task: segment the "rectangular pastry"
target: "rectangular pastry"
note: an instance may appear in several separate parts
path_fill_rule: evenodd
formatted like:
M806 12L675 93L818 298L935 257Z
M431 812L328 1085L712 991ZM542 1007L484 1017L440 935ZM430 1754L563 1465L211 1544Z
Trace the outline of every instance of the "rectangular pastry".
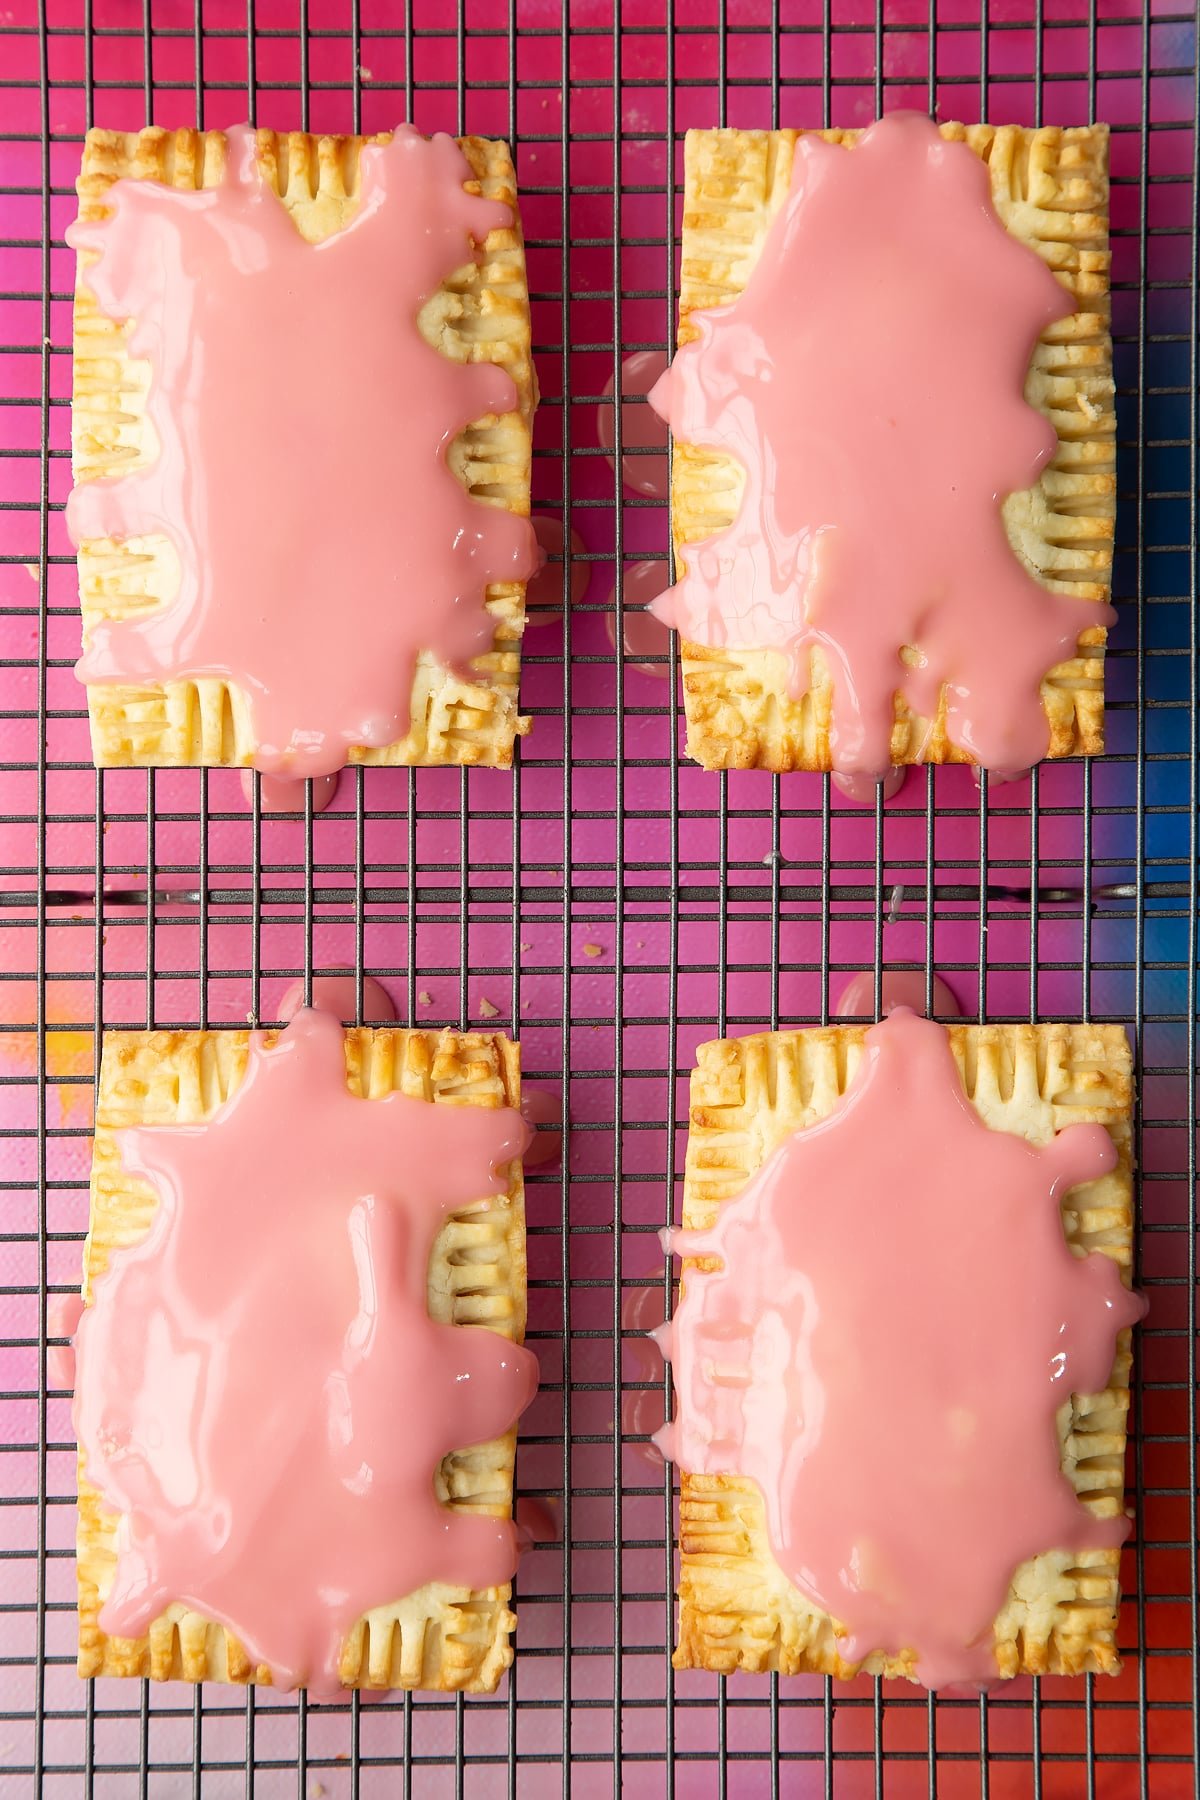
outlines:
M193 1123L210 1117L243 1081L250 1037L246 1031L164 1031L106 1033L98 1096L83 1291L87 1303L113 1252L144 1240L158 1206L153 1186L124 1170L115 1133L126 1127ZM344 1638L338 1676L346 1687L492 1691L512 1659L509 1584L478 1591L432 1582L402 1597L382 1596ZM80 1453L77 1543L79 1674L269 1683L270 1670L253 1664L231 1631L179 1603L169 1605L137 1640L107 1636L98 1619L113 1580L120 1519L90 1483ZM517 1108L521 1094L517 1046L496 1035L359 1027L344 1033L346 1076L350 1092L368 1105L395 1091L440 1108ZM444 1217L427 1269L427 1305L433 1321L469 1330L483 1326L514 1344L522 1342L527 1312L523 1185L519 1162L513 1164L506 1193ZM436 1473L435 1491L452 1517L468 1514L511 1517L516 1428L497 1439L446 1455ZM396 1371L398 1403L403 1372ZM281 1034L266 1033L268 1047Z
M1127 1282L1132 1256L1132 1074L1125 1030L1115 1025L1042 1024L948 1026L950 1050L973 1108L988 1126L1043 1146L1067 1126L1090 1122L1104 1126L1117 1152L1110 1173L1074 1189L1062 1215L1071 1250L1098 1250L1115 1262ZM679 1618L675 1666L727 1674L736 1670L849 1676L857 1671L842 1659L830 1616L810 1601L782 1571L769 1541L763 1492L738 1474L681 1474ZM684 1229L706 1231L783 1141L827 1116L848 1087L862 1056L867 1027L848 1025L763 1034L701 1045L693 1073L683 1212ZM1116 1673L1120 1550L1095 1549L1039 1554L1017 1569L994 1627L998 1674ZM1131 1332L1122 1328L1108 1385L1101 1392L1075 1393L1056 1413L1061 1465L1081 1500L1109 1519L1121 1516ZM862 1663L869 1673L912 1676L911 1662L874 1653ZM820 1210L839 1209L839 1195L824 1188L808 1197ZM870 1443L870 1374L867 1370L860 1427ZM684 1246L683 1290L696 1256Z
M464 190L511 209L511 225L490 229L476 259L449 275L423 305L415 323L425 341L452 365L492 365L512 379L515 410L479 417L456 434L447 452L449 469L475 501L526 519L530 508L531 427L536 400L524 255L512 159L507 144L470 136L458 142L472 178ZM510 764L514 737L526 728L516 709L525 581L504 578L487 584L484 603L492 628L491 645L453 670L426 647L416 657L407 734L395 741L347 747L349 760L371 764ZM241 687L222 676L97 680L85 669L94 758L98 766L248 766L258 751L251 708ZM89 279L97 251L80 240L74 307L73 465L77 492L93 482L146 470L162 452L153 416L152 365L130 351L133 322L120 325L101 308ZM145 129L134 134L95 128L87 132L78 184L80 234L110 217L109 190L117 180L163 184L184 192L220 188L234 159L233 141L220 131ZM303 239L315 245L353 224L359 202L359 157L364 146L389 145L394 134L357 138L257 132L257 163ZM77 545L85 657L98 629L164 606L178 587L178 559L168 536L104 534L94 520ZM312 542L298 547L305 564L340 542L340 569L328 579L352 588L361 575L355 519L323 514L319 444L304 444L302 423L264 428L302 434L292 447L297 492L312 484ZM229 452L246 459L246 481L254 482L255 443L238 443ZM335 591L328 593L332 630L347 611ZM409 431L403 395L395 396L395 431ZM422 595L400 591L391 604L419 608ZM305 369L296 368L297 391L304 393Z
M1076 654L1049 670L1039 684L1051 758L1103 752L1104 644L1115 513L1115 413L1109 302L1107 126L1041 127L943 124L942 138L964 143L986 163L995 212L1010 235L1036 252L1068 288L1076 310L1041 331L1025 384L1025 400L1054 425L1059 447L1032 487L1009 495L1002 508L1003 528L1016 559L1040 585L1057 594L1097 603L1097 623L1080 630ZM827 769L839 766L832 755L833 678L824 659L814 656L810 688L793 692L787 659L775 650L691 641L684 625L681 644L688 751L705 768ZM700 336L694 313L726 306L745 291L772 222L788 195L798 131L694 130L687 132L678 342L681 349ZM693 546L732 526L741 501L744 471L728 450L675 439L672 474L672 533L680 574L689 573ZM947 731L945 687L932 717L919 717L897 691L890 747L891 764L972 760ZM971 405L961 370L947 370L951 406ZM861 134L836 129L817 134L829 143L851 147Z

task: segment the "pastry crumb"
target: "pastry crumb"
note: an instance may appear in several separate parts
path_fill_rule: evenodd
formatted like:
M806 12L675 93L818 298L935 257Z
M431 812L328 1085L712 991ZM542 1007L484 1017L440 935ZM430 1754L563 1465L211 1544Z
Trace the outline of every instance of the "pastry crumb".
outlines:
M418 995L419 1004L423 1006L429 1006L433 1005L433 995L426 990L421 990Z
M486 996L480 999L479 1008L479 1016L487 1018L496 1018L499 1014L499 1008L494 1005Z
M522 952L526 952L532 949L533 945L530 941L524 940L520 940L519 947Z
M594 943L585 943L582 947L584 955L594 959L599 957L604 954L603 947Z
M35 583L40 582L40 568L36 563L26 562L24 566L27 572Z

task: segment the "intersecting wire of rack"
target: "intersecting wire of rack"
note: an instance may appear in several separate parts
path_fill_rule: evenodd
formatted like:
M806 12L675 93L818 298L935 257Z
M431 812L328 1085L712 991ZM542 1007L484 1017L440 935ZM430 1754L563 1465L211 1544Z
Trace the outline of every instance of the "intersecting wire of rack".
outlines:
M1184 6L1038 0L917 6L813 0L578 0L560 16L549 0L257 1L19 0L0 15L0 639L4 954L0 959L3 1533L0 1549L0 1788L10 1794L674 1794L1190 1795L1198 1763L1195 1282L1198 707L1196 241L1198 98L1194 15ZM1120 1680L1026 1683L991 1699L932 1698L894 1684L721 1680L671 1672L673 1486L646 1447L666 1383L639 1346L671 1296L656 1243L681 1171L687 1069L701 1040L768 1024L825 1022L848 972L900 964L945 976L968 1016L1122 1018L1137 1032L1142 1277L1153 1303L1137 1363L1131 1484L1140 1524L1127 1562ZM546 1378L522 1438L518 1484L548 1521L518 1580L519 1660L495 1699L425 1696L311 1709L302 1698L75 1682L69 1397L55 1368L56 1299L75 1283L87 1204L87 1096L105 1024L210 1025L272 1019L284 984L334 961L384 979L413 1023L494 1022L521 1034L527 1081L564 1096L572 1123L563 1167L530 1171L530 1329ZM526 639L523 693L534 723L515 773L355 770L329 815L269 820L227 774L92 773L72 661L79 625L61 512L68 476L70 258L61 246L85 126L224 125L248 114L262 125L348 131L395 123L508 136L521 180L543 401L535 449L534 506L579 531L590 587ZM976 794L962 770L921 773L889 808L844 809L821 777L703 776L680 756L676 650L627 651L621 600L634 560L667 559L665 505L612 478L639 470L623 406L610 462L596 433L606 379L621 389L624 354L669 348L678 251L680 138L688 124L855 124L895 104L1023 124L1111 119L1120 481L1109 757Z

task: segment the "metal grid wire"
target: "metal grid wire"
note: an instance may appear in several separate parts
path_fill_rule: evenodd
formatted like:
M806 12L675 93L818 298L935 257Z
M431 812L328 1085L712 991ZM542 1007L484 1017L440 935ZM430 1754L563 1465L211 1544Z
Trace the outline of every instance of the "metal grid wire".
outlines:
M1197 1766L1195 1258L1197 887L1197 79L1194 12L1180 0L991 0L840 0L573 0L348 0L10 0L0 15L0 775L3 782L0 992L0 1492L0 1787L6 1795L633 1795L1192 1796ZM826 1020L849 971L937 968L970 1016L1130 1020L1138 1042L1141 1277L1153 1304L1137 1355L1130 1482L1140 1526L1126 1560L1120 1679L1022 1681L991 1700L934 1699L904 1685L672 1675L672 1487L646 1448L665 1387L640 1338L669 1298L657 1242L682 1168L687 1076L697 1043L727 1030ZM517 1480L545 1523L518 1576L518 1661L494 1700L427 1696L319 1707L268 1693L78 1682L73 1674L73 1442L56 1337L56 1300L76 1286L84 1225L91 1084L103 1025L271 1021L286 981L339 962L383 979L414 1022L489 1017L521 1034L527 1080L567 1099L568 1155L529 1176L531 1331L545 1383L523 1429ZM977 795L963 769L920 773L887 810L846 808L821 777L705 776L682 760L674 647L650 658L625 648L621 600L632 563L667 556L666 506L617 482L596 432L604 389L631 350L668 347L676 278L681 135L689 124L854 124L898 105L1021 123L1112 121L1114 306L1119 402L1118 626L1110 652L1110 755ZM527 637L522 693L535 722L515 773L359 770L345 777L333 812L286 821L244 808L231 774L92 772L73 662L78 632L74 572L60 512L69 483L70 257L61 244L85 125L226 125L246 116L273 127L470 129L511 139L521 181L543 402L536 434L535 505L582 535L589 590Z

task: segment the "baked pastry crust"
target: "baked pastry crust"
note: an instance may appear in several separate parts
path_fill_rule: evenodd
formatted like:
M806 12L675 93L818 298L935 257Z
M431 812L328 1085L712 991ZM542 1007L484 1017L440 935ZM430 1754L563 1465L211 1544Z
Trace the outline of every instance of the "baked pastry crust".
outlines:
M123 1171L114 1134L122 1126L193 1122L211 1115L244 1077L249 1039L246 1031L114 1032L105 1034L98 1096L83 1288L85 1302L113 1252L144 1237L157 1202L153 1188ZM508 1585L478 1591L433 1582L406 1596L382 1603L357 1622L344 1643L339 1674L346 1687L493 1691L512 1660L510 1635L515 1625ZM270 1683L269 1670L252 1664L234 1635L183 1605L171 1605L137 1641L108 1637L97 1620L114 1571L117 1516L89 1483L81 1453L76 1555L79 1623L79 1674ZM428 1273L428 1305L434 1321L466 1327L483 1326L521 1343L527 1317L523 1179L519 1162L512 1164L507 1194L448 1215L434 1244ZM518 1107L521 1094L518 1046L497 1035L359 1027L345 1032L347 1079L352 1092L371 1100L395 1090L440 1106ZM516 1429L500 1438L456 1451L443 1460L434 1479L438 1495L451 1509L508 1517L512 1510Z
M1109 321L1108 126L1022 128L950 124L940 126L942 137L966 143L987 164L996 212L1009 232L1043 257L1075 300L1076 312L1046 329L1036 346L1025 386L1026 399L1052 421L1059 448L1033 488L1007 498L1002 515L1013 551L1044 587L1102 604L1109 599L1116 498L1114 385ZM691 312L728 304L745 288L773 218L788 193L797 131L690 130L686 137L679 346L698 336ZM717 648L681 641L688 753L705 768L830 769L831 683L823 660L813 655L813 688L799 700L789 692L786 660L780 651ZM1081 632L1077 656L1049 671L1040 690L1050 729L1048 758L1104 752L1104 628L1098 624ZM677 563L686 569L689 545L729 526L740 503L744 472L726 453L675 442L672 471L672 530ZM972 760L946 737L944 699L935 720L914 716L898 694L890 751L893 764ZM859 133L832 129L819 134L829 142L851 146Z
M511 206L514 225L488 234L477 260L454 273L424 307L417 322L427 341L453 361L493 361L508 370L518 393L517 411L474 421L452 444L448 460L455 474L479 500L528 517L530 506L531 427L537 394L515 173L508 145L470 136L458 141L474 175L470 190ZM514 736L527 729L517 710L521 636L524 628L524 583L506 582L489 586L484 603L495 624L493 649L475 660L469 676L443 668L430 653L421 653L414 677L410 729L405 739L379 749L352 748L349 760L369 764L511 764ZM96 766L249 766L255 749L246 699L221 679L128 685L94 683L87 690ZM133 472L154 458L153 432L145 414L151 368L128 354L128 330L101 313L86 280L94 252L79 255L74 305L73 467L76 483ZM132 134L93 128L87 133L77 188L81 220L104 218L107 189L120 178L154 181L185 190L219 185L225 168L226 142L223 132L150 128ZM352 216L356 204L358 152L364 144L388 142L392 134L355 138L257 131L258 159L301 233L313 243L332 234ZM87 541L78 551L84 639L99 620L129 617L171 592L172 548L162 537Z
M761 1491L736 1475L702 1476L681 1474L678 1668L819 1673L848 1679L858 1672L914 1677L910 1659L873 1654L856 1666L838 1655L832 1619L804 1597L779 1568L769 1544ZM1071 1123L1101 1122L1115 1141L1119 1160L1110 1175L1072 1190L1062 1213L1069 1243L1111 1256L1129 1282L1132 1262L1132 1065L1128 1040L1119 1025L1039 1025L950 1025L947 1034L968 1095L985 1122L1040 1144ZM827 1115L854 1075L868 1026L848 1025L759 1035L701 1045L693 1075L683 1214L684 1228L707 1230L718 1212L787 1136ZM1020 1566L994 1625L999 1675L1116 1673L1120 1551L1112 1548L1071 1554L1051 1549ZM1122 1330L1108 1387L1100 1394L1074 1395L1057 1413L1063 1467L1084 1503L1100 1517L1122 1512L1131 1333Z

